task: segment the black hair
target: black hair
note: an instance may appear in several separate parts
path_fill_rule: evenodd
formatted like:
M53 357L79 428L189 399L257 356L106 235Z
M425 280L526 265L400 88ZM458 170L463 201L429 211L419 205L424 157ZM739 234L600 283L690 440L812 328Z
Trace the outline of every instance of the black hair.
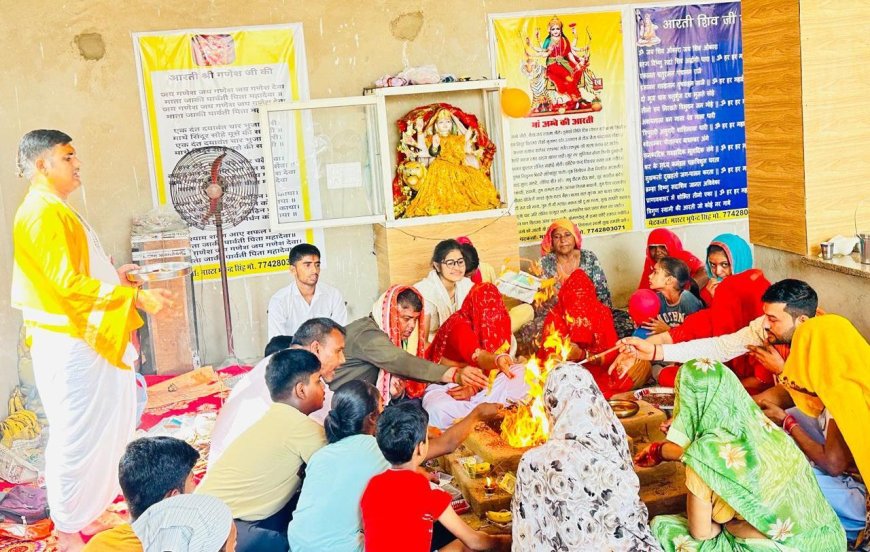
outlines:
M475 247L469 243L460 243L460 250L465 260L465 276L468 276L479 268L480 262L478 253Z
M19 142L17 158L16 162L18 171L18 175L29 179L32 178L35 171L35 162L42 154L58 145L64 145L73 141L69 135L57 130L39 129L30 131L23 136Z
M324 344L327 338L333 330L339 331L342 335L346 335L346 331L344 327L331 319L326 317L319 317L310 319L303 323L297 330L293 337L293 345L298 346L306 347L315 341L319 343Z
M138 438L128 444L119 464L119 482L133 520L137 519L146 509L162 500L169 493L174 490L183 493L186 480L200 456L197 450L183 440L166 436Z
M721 245L711 244L707 248L707 257L713 253L722 253L728 258L729 256L725 249Z
M324 429L329 443L335 443L346 437L362 433L365 418L378 409L380 396L376 388L371 384L362 380L352 380L336 390L332 398L331 409L324 421Z
M321 366L319 359L309 351L302 349L285 349L272 355L266 367L265 378L272 400L276 402L288 397L297 383L307 383L311 375L319 370Z
M270 339L265 348L264 357L267 357L281 350L290 348L294 340L294 336L276 335Z
M818 297L816 291L806 282L795 279L785 279L772 284L762 295L762 303L782 303L786 305L784 310L793 318L803 315L814 318L818 305Z
M673 257L665 256L656 263L660 264L666 274L676 279L679 291L688 289L694 295L700 298L700 292L697 284L690 274L690 270L688 266L683 260Z
M404 306L402 307L410 308L416 312L422 312L423 308L423 303L417 292L412 288L408 288L399 293L397 297L397 305Z
M393 465L400 465L408 462L412 459L415 448L426 440L428 422L429 418L428 414L417 401L407 401L387 407L378 420L376 437L378 445L386 460Z
M450 252L454 250L458 250L462 252L461 244L456 239L448 239L440 242L435 247L431 260L432 263L442 263Z
M289 264L293 265L304 257L307 256L315 256L319 259L321 256L319 249L314 245L306 243L301 243L292 248L289 253Z

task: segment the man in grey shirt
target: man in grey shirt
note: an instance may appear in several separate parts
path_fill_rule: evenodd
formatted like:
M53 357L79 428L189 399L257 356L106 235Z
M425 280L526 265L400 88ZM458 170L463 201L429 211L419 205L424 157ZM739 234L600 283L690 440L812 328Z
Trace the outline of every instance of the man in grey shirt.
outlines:
M330 386L334 391L349 381L359 379L376 385L380 368L391 375L431 383L457 383L474 385L482 388L488 385L488 379L479 368L471 366L450 367L434 363L406 351L399 344L411 337L418 324L424 306L417 291L409 287L388 290L385 295L396 295L395 304L387 307L394 310L389 313L392 327L382 328L376 319L378 312L373 312L371 316L359 319L347 325L346 332L345 362L336 371ZM390 300L383 297L376 305L383 306L383 302Z

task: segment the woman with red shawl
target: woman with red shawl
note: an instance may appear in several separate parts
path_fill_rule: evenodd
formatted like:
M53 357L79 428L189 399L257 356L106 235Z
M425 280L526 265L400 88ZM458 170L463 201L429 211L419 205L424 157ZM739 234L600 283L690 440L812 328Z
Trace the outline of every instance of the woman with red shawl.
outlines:
M521 327L517 333L518 353L522 355L533 354L547 337L544 333L544 319L557 300L557 295L563 283L578 269L587 275L594 285L595 293L599 302L610 309L619 336L627 336L632 334L635 328L627 312L613 308L611 293L609 289L606 276L594 252L581 248L582 235L577 225L567 219L557 219L552 223L543 237L540 248L542 257L540 261L542 288L551 290L551 295L534 306L534 319Z
M594 285L591 280L583 271L577 270L571 274L559 291L557 303L546 316L544 323L545 335L558 334L561 338L570 340L570 348L566 361L580 361L603 352L615 346L617 339L611 309L601 303L596 296ZM589 362L584 365L590 372L604 395L609 398L612 394L631 390L633 386L631 378L612 379L607 373L607 368L616 355L615 350L603 357ZM559 356L552 340L545 340L537 355L542 361L553 355Z
M753 260L751 248L745 240L735 234L722 234L713 239L707 250L707 269L710 280L701 295L709 299L709 308L697 312L686 317L683 323L667 332L650 337L648 341L657 344L679 343L701 338L716 337L738 331L763 314L761 297L771 284L761 270L752 268ZM744 355L731 360L728 364L750 393L756 393L773 386L773 379L769 371L750 355Z
M452 384L428 386L423 399L423 406L430 414L430 424L443 429L450 426L454 420L465 416L480 402L494 402L503 403L509 399L521 399L529 389L523 380L524 366L515 364L510 352L512 348L511 322L498 290L493 284L483 283L475 286L467 296L461 308L442 324L426 352L426 359L450 366L476 366L489 375L491 384L489 389L483 389L458 381Z
M704 289L708 281L705 265L692 253L684 249L681 241L677 235L665 228L659 228L654 230L648 235L647 246L647 255L638 289L650 289L649 277L658 261L665 257L673 257L684 261L689 268L689 273L698 285L699 289Z

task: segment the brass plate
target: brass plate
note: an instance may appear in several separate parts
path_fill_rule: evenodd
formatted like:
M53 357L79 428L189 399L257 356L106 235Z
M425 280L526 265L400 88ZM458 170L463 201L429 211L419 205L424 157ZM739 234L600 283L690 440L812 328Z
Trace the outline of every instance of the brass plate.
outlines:
M629 418L638 413L640 407L635 401L616 399L612 399L608 401L616 416L621 419Z

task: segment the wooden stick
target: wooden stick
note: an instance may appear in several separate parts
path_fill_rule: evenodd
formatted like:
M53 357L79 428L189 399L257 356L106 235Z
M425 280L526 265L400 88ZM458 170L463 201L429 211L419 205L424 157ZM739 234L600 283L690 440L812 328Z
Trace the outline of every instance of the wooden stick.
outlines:
M621 347L618 345L610 348L606 350L588 357L577 364L583 365L594 360L605 357L608 354L612 352L616 351Z

